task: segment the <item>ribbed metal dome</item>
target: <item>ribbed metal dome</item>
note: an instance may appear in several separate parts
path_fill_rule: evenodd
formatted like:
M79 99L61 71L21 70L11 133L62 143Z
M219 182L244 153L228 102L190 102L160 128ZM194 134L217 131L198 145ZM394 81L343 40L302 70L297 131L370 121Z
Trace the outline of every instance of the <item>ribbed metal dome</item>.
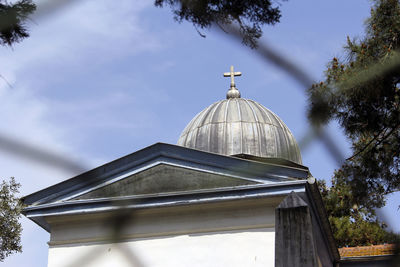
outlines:
M296 140L288 128L277 115L262 105L254 101L240 98L240 95L235 97L226 96L228 99L217 102L211 105L196 115L183 131L178 141L178 145L196 149L225 155L246 154L262 157L283 158L302 165L301 155Z

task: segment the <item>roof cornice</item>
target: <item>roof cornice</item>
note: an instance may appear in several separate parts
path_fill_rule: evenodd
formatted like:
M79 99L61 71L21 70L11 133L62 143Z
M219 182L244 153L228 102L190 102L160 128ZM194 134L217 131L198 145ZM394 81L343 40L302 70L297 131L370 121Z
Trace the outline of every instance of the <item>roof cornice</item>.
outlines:
M251 160L216 154L164 143L157 143L150 146L110 162L81 174L62 182L21 198L25 205L42 204L60 199L62 196L99 182L109 177L123 172L133 168L140 168L158 161L176 164L183 166L194 167L199 167L207 169L216 169L221 170L228 175L233 173L253 176L268 177L273 177L278 181L283 181L288 178L303 179L307 178L308 174L308 168L299 165L299 167L288 166Z

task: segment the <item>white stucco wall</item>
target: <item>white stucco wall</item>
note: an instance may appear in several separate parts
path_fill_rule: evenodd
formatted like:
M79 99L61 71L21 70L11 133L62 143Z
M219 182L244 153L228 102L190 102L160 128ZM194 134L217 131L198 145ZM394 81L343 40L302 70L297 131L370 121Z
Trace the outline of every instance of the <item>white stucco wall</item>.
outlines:
M128 242L123 242L115 244L84 244L57 246L50 247L49 252L49 267L106 267L114 266L123 267L127 266L176 267L212 267L228 266L231 267L274 266L274 242L275 234L273 228L260 228L260 229L205 233L188 235L171 236L133 240Z

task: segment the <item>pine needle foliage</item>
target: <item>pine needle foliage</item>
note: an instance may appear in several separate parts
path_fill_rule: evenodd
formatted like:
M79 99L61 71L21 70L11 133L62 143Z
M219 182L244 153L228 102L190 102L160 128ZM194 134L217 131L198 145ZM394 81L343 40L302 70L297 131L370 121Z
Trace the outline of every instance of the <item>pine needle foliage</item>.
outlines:
M5 0L0 0L0 45L6 45L10 46L14 43L17 43L21 41L25 38L29 36L27 29L26 22L28 19L29 15L33 13L36 9L36 5L30 0L21 0L14 3L10 3Z
M260 0L256 1L252 0L155 0L155 6L160 7L169 6L172 10L176 21L181 22L185 20L191 22L202 37L206 36L197 29L205 29L210 28L214 23L224 30L224 25L235 23L239 25L241 33L243 37L242 43L252 48L257 48L257 41L262 35L262 26L266 24L273 25L278 22L281 16L280 11L278 6L272 4L272 1L266 0Z
M374 210L385 205L385 200L387 195L400 189L400 92L399 88L400 72L400 4L398 0L375 0L371 9L371 16L366 22L366 33L363 38L355 39L348 38L343 57L334 57L327 66L324 80L313 85L309 90L310 107L308 116L311 122L317 126L325 124L332 120L338 121L352 145L352 154L334 174L332 182L333 187L324 191L327 208L330 213L330 220L339 244L344 245L362 245L375 244L389 239L390 234L385 231L383 223L378 221Z
M387 229L387 225L383 222L379 221L376 217L375 211L370 209L364 205L360 207L353 203L352 191L349 185L342 179L333 178L331 187L327 187L324 181L319 182L320 191L324 201L326 210L329 215L329 219L332 231L337 244L340 247L351 246L359 246L374 245L386 243L397 243L399 236Z

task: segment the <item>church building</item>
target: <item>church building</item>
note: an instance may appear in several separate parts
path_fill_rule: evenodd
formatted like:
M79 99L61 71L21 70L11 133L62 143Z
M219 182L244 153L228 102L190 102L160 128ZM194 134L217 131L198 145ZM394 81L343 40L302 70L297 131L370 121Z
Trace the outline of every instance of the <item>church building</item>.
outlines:
M340 266L340 257L330 227L315 179L303 164L298 144L289 129L277 115L256 101L242 98L233 78L242 74L231 67L230 72L223 74L231 79L230 87L224 99L209 106L195 116L183 131L176 145L157 143L98 167L77 176L24 197L24 215L50 233L48 267L101 267L105 266L194 267L228 266L233 267L271 266L282 267Z

